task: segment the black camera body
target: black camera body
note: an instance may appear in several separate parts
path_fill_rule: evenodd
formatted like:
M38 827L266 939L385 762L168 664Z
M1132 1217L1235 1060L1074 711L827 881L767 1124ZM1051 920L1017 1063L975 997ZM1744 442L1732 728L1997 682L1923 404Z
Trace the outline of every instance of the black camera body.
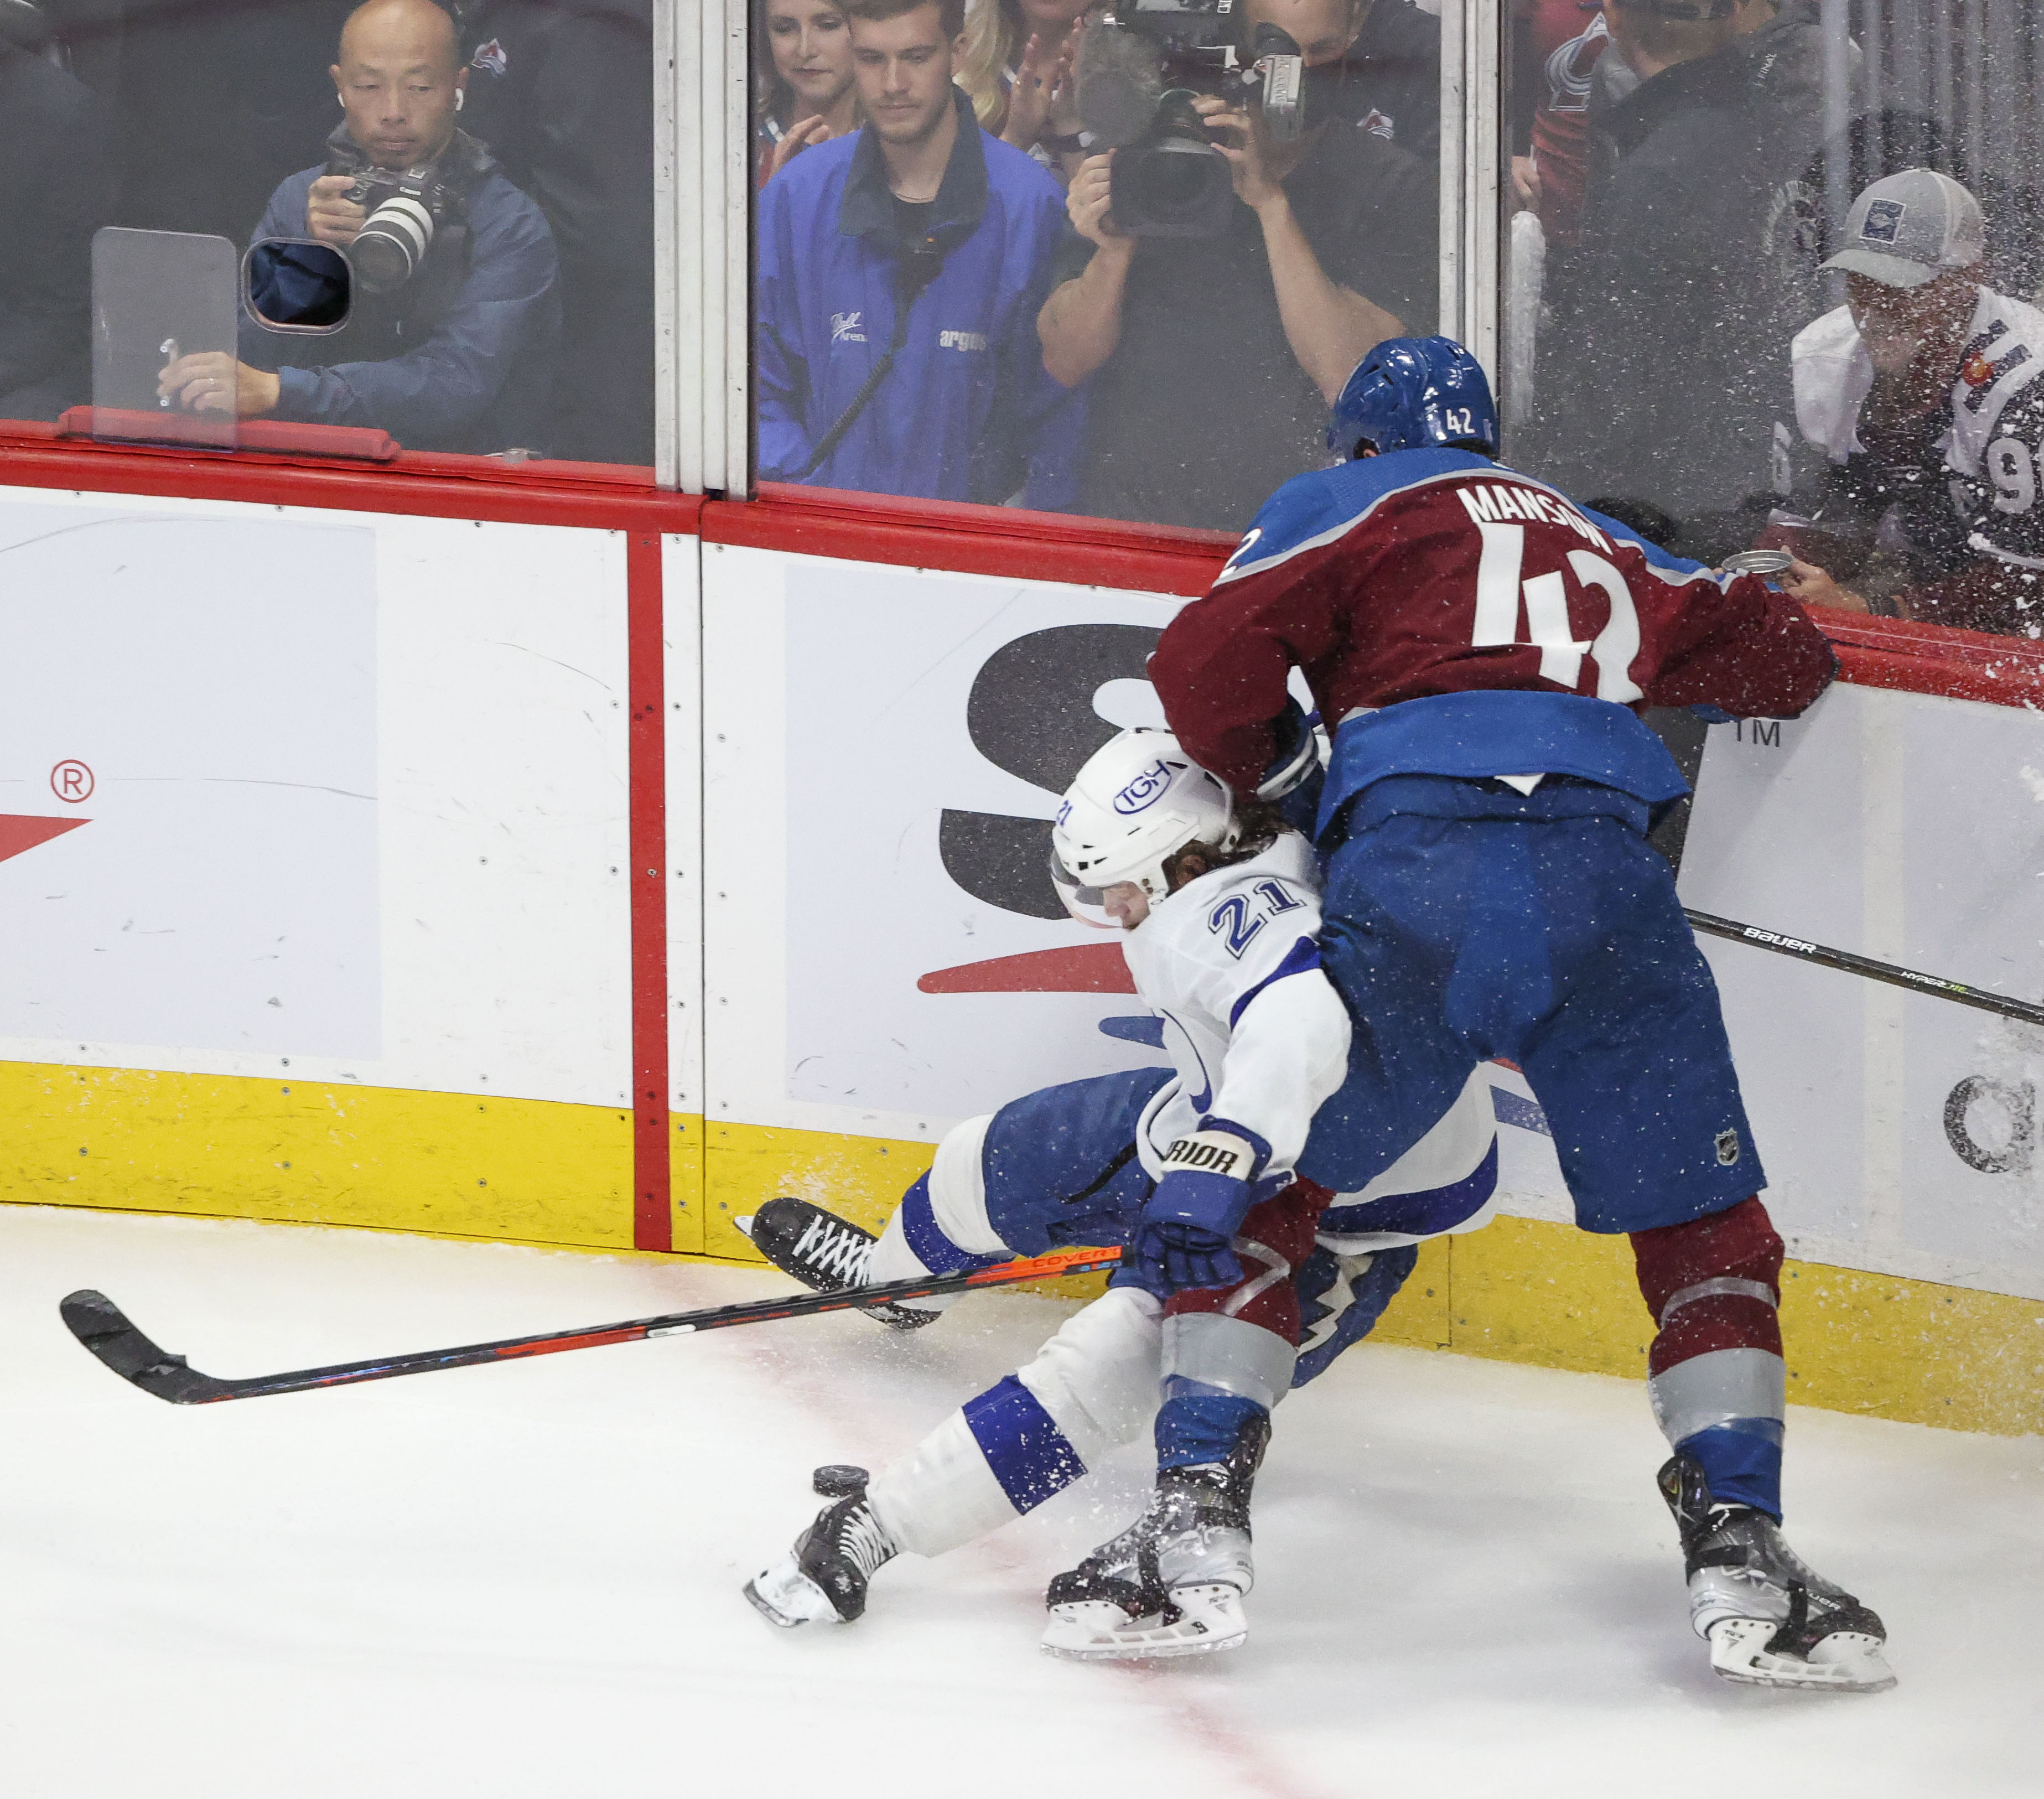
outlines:
M1220 96L1231 110L1256 110L1273 141L1295 142L1306 128L1306 81L1299 45L1280 28L1265 22L1247 37L1234 0L1125 0L1088 29L1081 44L1078 102L1083 123L1097 142L1117 150L1111 185L1112 217L1118 230L1135 236L1208 236L1226 230L1231 212L1232 175L1192 103L1200 93Z
M348 253L357 280L369 293L389 293L403 286L417 274L440 227L459 220L465 209L460 194L439 175L434 164L425 164L395 171L375 167L336 171L355 174L355 181L344 198L368 209L368 215Z

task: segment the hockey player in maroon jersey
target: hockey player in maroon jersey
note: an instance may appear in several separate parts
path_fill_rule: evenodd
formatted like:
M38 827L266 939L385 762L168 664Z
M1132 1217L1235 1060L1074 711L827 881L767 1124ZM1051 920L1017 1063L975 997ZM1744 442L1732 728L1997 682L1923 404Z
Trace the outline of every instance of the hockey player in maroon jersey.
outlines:
M1797 1559L1778 1530L1785 1379L1777 1311L1783 1247L1757 1194L1763 1184L1709 972L1683 916L1669 871L1645 836L1655 813L1687 790L1670 755L1637 714L1642 705L1703 705L1743 716L1795 717L1819 698L1836 671L1829 643L1797 605L1753 576L1727 577L1674 556L1496 459L1496 417L1483 371L1459 344L1440 337L1381 343L1357 367L1334 406L1327 441L1339 464L1289 480L1266 504L1210 591L1166 628L1149 671L1179 741L1237 791L1252 790L1281 747L1289 671L1301 669L1335 741L1316 833L1327 872L1321 955L1355 1021L1347 1083L1320 1110L1300 1173L1337 1191L1357 1190L1412 1144L1483 1059L1517 1061L1546 1109L1582 1228L1631 1235L1642 1293L1659 1328L1649 1362L1650 1401L1674 1453L1659 1474L1684 1547L1693 1624L1720 1675L1756 1684L1866 1690L1891 1685L1878 1617Z

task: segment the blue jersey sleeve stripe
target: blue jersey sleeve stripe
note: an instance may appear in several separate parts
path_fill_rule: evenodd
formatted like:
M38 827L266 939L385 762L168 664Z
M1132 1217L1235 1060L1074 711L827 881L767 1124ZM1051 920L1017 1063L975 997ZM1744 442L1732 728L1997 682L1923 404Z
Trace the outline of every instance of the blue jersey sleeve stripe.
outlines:
M1214 586L1275 567L1297 555L1338 540L1354 529L1386 499L1435 482L1497 467L1489 459L1459 451L1413 449L1342 465L1335 469L1295 477L1264 503L1245 538L1216 579Z
M1330 1208L1322 1214L1317 1228L1322 1235L1337 1237L1383 1232L1424 1237L1448 1232L1489 1204L1496 1189L1500 1165L1499 1144L1494 1133L1486 1154L1476 1169L1462 1180L1436 1188L1408 1194L1385 1195L1374 1200Z
M1229 1027L1232 1032L1244 1010L1255 997L1278 980L1321 967L1319 944L1315 938L1303 936L1299 938L1279 966L1262 980L1241 994L1233 1004L1229 1017Z

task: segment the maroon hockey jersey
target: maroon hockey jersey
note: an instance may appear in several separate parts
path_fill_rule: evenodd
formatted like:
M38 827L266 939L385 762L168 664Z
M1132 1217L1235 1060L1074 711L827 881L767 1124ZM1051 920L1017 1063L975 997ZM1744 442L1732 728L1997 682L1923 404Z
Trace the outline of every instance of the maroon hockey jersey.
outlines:
M1538 481L1469 452L1430 448L1395 452L1294 478L1273 495L1205 598L1185 607L1166 631L1149 667L1171 725L1189 754L1239 791L1252 790L1270 761L1289 667L1300 667L1330 731L1354 713L1425 697L1493 689L1599 698L1627 706L1711 705L1736 716L1795 717L1823 691L1837 667L1829 642L1799 604L1754 576L1726 577L1670 554ZM1537 770L1503 741L1493 773Z

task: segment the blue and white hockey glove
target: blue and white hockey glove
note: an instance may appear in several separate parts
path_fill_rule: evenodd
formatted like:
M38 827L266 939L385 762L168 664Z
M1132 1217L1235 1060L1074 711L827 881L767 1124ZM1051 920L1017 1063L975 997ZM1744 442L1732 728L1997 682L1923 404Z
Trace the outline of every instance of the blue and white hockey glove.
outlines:
M1230 1245L1243 1220L1258 1196L1257 1176L1269 1155L1269 1146L1253 1132L1224 1120L1208 1117L1197 1132L1174 1143L1164 1157L1164 1174L1143 1209L1131 1248L1135 1282L1162 1297L1179 1290L1231 1286L1243 1279L1243 1270Z

